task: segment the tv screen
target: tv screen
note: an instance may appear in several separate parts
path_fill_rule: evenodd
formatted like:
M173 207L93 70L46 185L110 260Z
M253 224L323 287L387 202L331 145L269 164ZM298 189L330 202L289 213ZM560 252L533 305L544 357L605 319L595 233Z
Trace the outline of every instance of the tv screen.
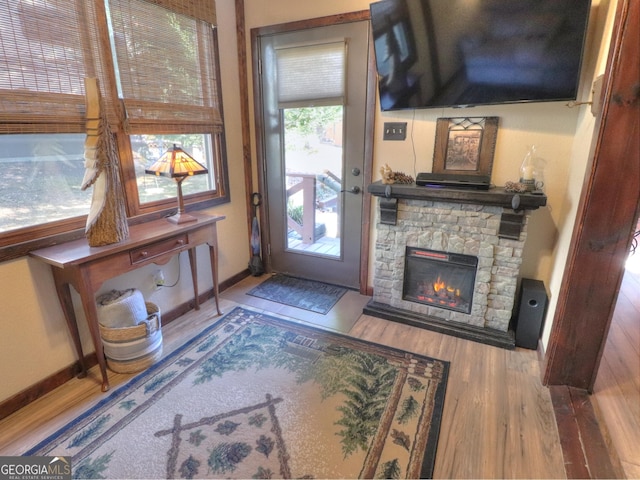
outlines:
M576 100L581 64L590 10L590 0L384 0L370 5L371 21L379 83L380 106L383 111L413 108L459 107L508 103Z

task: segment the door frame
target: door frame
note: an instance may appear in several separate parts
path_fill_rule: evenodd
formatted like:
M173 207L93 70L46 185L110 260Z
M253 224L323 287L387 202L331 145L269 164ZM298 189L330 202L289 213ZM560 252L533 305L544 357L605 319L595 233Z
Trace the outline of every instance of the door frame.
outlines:
M263 254L263 263L267 272L272 271L269 249L271 241L269 234L269 216L267 207L269 200L266 185L266 164L264 140L262 135L263 127L263 99L258 72L260 71L259 58L259 37L263 36L321 27L370 20L370 12L366 10L262 27L251 28L252 67L253 71L254 113L258 182L263 201L259 208L260 216L261 245ZM365 122L363 184L368 185L372 180L374 124L375 119L376 85L375 65L373 51L370 46L367 71L367 84ZM371 202L371 194L363 187L362 225L360 258L359 289L361 294L371 294L371 290L368 284Z
M596 121L593 143L569 253L555 313L553 327L546 355L543 381L545 385L567 385L592 392L616 303L632 238L640 211L639 195L640 185L640 49L637 40L640 35L640 0L619 0L617 8L610 50L604 77L601 112Z

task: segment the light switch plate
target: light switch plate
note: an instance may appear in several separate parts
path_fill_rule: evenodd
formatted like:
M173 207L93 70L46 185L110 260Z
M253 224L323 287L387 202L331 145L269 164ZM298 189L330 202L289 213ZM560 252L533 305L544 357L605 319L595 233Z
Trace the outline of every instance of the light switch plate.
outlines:
M385 122L384 125L383 140L388 140L401 141L406 139L407 122Z

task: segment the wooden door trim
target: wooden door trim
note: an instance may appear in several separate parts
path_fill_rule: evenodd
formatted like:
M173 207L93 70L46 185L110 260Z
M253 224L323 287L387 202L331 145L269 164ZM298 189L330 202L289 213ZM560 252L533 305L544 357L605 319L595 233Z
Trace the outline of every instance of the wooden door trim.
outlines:
M258 184L264 200L260 208L260 224L262 248L262 252L268 252L270 242L268 210L266 206L269 202L266 184L266 161L264 153L264 140L262 136L263 100L258 73L260 67L259 62L259 37L263 36L314 28L370 20L370 10L362 11L352 12L261 27L251 29L251 44L252 52L254 117L257 159ZM363 176L363 183L366 185L372 182L373 148L375 111L376 74L371 37L369 43L369 53L367 73L367 91L366 95L365 144ZM368 285L371 200L371 195L363 189L363 199L362 216L363 226L361 236L360 269L360 294L366 294L371 290ZM268 254L264 254L263 262L267 271L271 271L271 262Z
M640 170L640 48L637 40L639 35L640 0L619 0L612 39L604 80L603 105L595 126L595 134L569 253L554 318L553 327L545 360L544 383L548 385L566 385L592 391L624 271L624 264L627 257L639 212Z
M245 191L245 205L247 220L247 228L249 244L249 259L252 255L251 239L252 233L252 222L254 211L254 206L252 200L252 194L254 191L251 156L251 146L250 115L248 95L240 95L240 105L241 127L243 167L245 173L244 177ZM239 80L240 92L248 92L249 88L246 45L246 29L244 0L235 0L236 32L237 30L236 42L238 58Z

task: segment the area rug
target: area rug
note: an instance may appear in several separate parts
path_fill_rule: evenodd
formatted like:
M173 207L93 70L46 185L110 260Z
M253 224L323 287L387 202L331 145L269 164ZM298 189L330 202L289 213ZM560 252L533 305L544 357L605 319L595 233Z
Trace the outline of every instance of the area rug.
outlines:
M170 355L113 392L104 401L38 445L24 455L71 457L73 478L141 479L145 478L426 478L432 475L449 366L447 362L409 353L238 307Z
M281 274L275 274L251 290L247 294L253 296L321 314L326 314L340 299L346 293L347 289L342 287L321 282L303 279Z

